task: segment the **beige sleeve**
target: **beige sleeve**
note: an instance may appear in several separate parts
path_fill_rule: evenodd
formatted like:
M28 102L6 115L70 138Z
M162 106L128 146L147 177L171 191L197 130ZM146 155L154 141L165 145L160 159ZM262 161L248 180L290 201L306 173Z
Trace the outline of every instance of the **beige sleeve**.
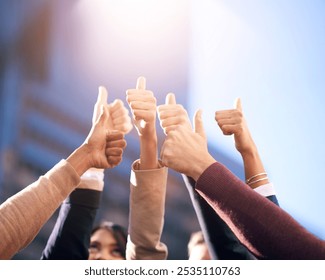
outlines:
M43 176L41 176L38 180L11 197L0 205L0 259L10 259L19 251L28 245L35 237L41 228L48 220L66 197L76 188L80 181L80 177L69 163L64 160L62 160Z
M168 169L160 164L159 168L148 170L139 170L139 161L135 161L132 166L130 185L130 202L129 225L129 232L126 253L126 258L129 260L154 260L167 259L167 246L160 241L164 223L166 189Z

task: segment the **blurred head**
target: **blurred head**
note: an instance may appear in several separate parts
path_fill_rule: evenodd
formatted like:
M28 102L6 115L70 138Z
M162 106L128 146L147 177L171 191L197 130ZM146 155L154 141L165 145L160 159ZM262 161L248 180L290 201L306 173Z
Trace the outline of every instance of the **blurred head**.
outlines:
M199 232L192 233L188 245L188 252L189 260L210 260L211 258L208 249L208 247L205 242L203 234L201 231L197 231Z
M111 222L102 222L99 226L95 227L92 231L90 242L89 253L89 260L125 260L125 256L127 237L126 230L122 227Z

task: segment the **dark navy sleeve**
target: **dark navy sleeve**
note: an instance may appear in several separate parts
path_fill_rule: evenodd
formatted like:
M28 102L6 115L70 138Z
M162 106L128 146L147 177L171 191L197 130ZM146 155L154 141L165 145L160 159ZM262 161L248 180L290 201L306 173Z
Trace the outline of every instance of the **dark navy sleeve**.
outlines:
M214 210L195 190L195 185L196 183L192 178L182 175L186 186L189 192L191 199L194 208L202 231L212 259L235 260L249 260L256 259L252 253L241 243L227 225L218 215Z
M97 211L99 207L102 192L88 189L77 189L62 203L56 223L45 248L42 253L41 259L46 260L87 260L89 255L88 250L90 241L90 237Z
M274 195L270 195L272 196L267 196L266 198L278 206L279 206L279 203L277 197Z

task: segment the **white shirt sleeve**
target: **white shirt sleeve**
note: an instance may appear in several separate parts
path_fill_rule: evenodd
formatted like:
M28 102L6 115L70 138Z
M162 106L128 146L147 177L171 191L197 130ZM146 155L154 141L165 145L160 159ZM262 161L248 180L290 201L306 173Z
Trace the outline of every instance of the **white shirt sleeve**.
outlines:
M104 185L104 169L101 169L91 168L85 172L81 177L81 181L78 187L78 189L90 189L99 191L103 191Z
M275 192L275 191L274 187L272 183L267 183L269 184L265 184L258 187L254 189L256 192L265 197L277 194Z

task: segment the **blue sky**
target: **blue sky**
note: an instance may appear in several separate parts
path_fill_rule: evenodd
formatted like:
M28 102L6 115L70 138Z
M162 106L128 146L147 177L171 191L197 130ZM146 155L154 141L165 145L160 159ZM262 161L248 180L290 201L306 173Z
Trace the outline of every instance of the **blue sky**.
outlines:
M192 0L191 66L189 71L190 81L190 102L189 106L191 114L199 107L204 109L204 120L211 145L222 150L231 157L241 162L241 158L234 147L232 137L223 136L214 121L214 111L231 108L236 97L242 97L243 108L249 127L257 145L269 176L275 185L280 205L310 231L324 239L325 235L325 205L323 201L325 196L324 180L325 162L325 137L323 120L325 120L324 100L325 86L325 1L228 1L214 0L196 1Z

